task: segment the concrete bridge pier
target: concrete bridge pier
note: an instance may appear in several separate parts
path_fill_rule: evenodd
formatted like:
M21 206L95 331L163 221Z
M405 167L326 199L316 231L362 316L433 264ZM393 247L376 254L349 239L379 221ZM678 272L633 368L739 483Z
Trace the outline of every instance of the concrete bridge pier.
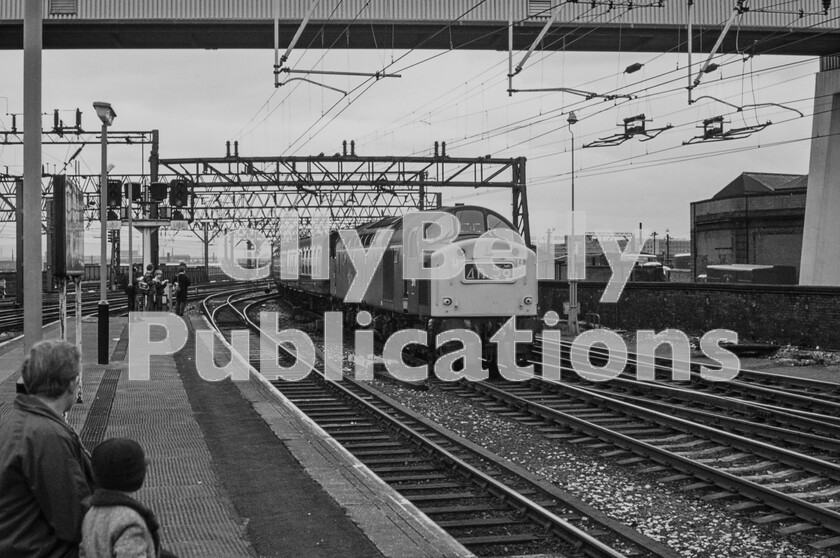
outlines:
M816 78L815 98L804 229L800 273L800 285L840 286L840 56L828 56L820 59L820 70Z

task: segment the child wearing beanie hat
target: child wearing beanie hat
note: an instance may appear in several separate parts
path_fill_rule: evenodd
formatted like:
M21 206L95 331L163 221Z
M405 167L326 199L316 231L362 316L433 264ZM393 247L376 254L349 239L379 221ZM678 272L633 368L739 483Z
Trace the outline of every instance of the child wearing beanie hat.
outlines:
M85 516L82 528L83 539L80 548L80 558L105 558L125 556L155 558L174 555L160 549L159 525L152 511L141 504L129 495L142 487L146 473L146 458L142 447L136 441L125 438L112 438L102 442L94 449L91 459L94 477L97 487L90 500L91 507Z

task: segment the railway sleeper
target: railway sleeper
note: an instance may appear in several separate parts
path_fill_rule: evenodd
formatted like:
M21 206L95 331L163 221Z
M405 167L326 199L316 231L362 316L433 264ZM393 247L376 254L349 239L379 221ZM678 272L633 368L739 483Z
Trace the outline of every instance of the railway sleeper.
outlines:
M724 451L731 451L731 448L724 446L715 446L713 447L695 451L685 452L674 452L675 454L686 458L693 459L699 457L712 455L720 453Z
M840 536L836 536L820 540L810 544L811 547L817 549L822 550L834 547L840 545Z
M804 499L816 498L833 496L839 494L840 494L840 486L833 486L828 488L816 491L797 493L790 494L793 496Z
M735 497L739 497L740 495L734 492L728 491L721 491L702 496L701 499L705 501L715 501L722 500Z
M479 495L468 492L447 492L445 493L423 494L416 494L404 495L407 499L413 503L422 502L427 502L453 500L475 500L488 497L485 495Z
M809 523L795 523L795 524L780 528L775 530L779 533L785 535L790 535L794 534L808 531L821 528L820 526Z
M686 492L687 492L709 488L713 488L716 486L710 483L704 482L697 482L681 487L680 490Z
M483 512L501 512L509 509L499 504L482 504L480 505L444 506L442 507L420 507L421 511L427 515L462 514L469 514Z
M463 519L457 520L443 520L436 522L439 526L445 529L460 529L478 527L487 527L494 526L515 525L522 524L523 520L507 517L495 517L493 518Z
M814 477L809 477L787 483L774 483L763 485L765 487L780 491L786 488L801 488L827 481L824 477L816 476Z
M752 475L741 477L743 479L757 482L782 479L802 473L802 470L798 469L783 469L771 473Z
M398 443L396 447L392 446L378 449L358 450L354 447L353 455L360 459L372 456L409 456L413 459L415 459L415 451L411 449L401 449ZM425 457L416 457L416 459L425 459Z
M474 546L499 545L521 544L540 541L545 539L546 535L532 534L517 534L513 535L493 535L487 536L459 537L459 541L465 546L469 547Z
M388 465L378 466L375 464L366 464L373 472L383 478L385 473L393 473L426 472L438 471L440 469L434 465L426 464L414 464L416 465L397 467Z
M449 476L439 473L430 472L430 473L422 475L409 475L383 474L379 475L380 479L387 483L413 482L443 480L449 479Z
M640 463L649 461L649 458L645 457L637 456L639 457L633 457L626 459L618 461L617 464L623 466L632 465Z
M695 459L696 462L703 464L726 463L736 462L747 458L751 458L755 457L751 454L745 453L736 453L720 457L715 457Z
M375 434L379 434L384 435L381 430L373 428L368 428L360 427L356 428L336 427L328 427L324 425L319 425L325 430L329 430L331 436L335 438L343 438L357 436L363 436Z
M450 489L457 488L461 488L463 484L452 482L441 482L433 483L412 484L405 484L407 485L397 484L395 487L400 493L414 491Z
M384 434L376 434L372 433L367 435L334 435L333 437L347 447L351 447L358 442L364 442L387 441L392 440L391 436Z
M671 450L688 448L703 444L707 442L707 440L701 439L696 439L694 440L677 443L660 444L656 444L659 449ZM649 440L646 440L647 443L655 444L656 443Z
M756 517L751 519L754 523L759 524L765 524L772 523L785 520L791 520L796 519L795 516L792 516L786 513L776 513L772 514Z
M561 440L569 440L580 437L578 433L559 431L556 433L547 433L544 437L548 439Z
M353 450L352 453L356 454L356 450L373 450L377 449L390 450L390 448L397 448L402 447L402 443L398 442L382 440L384 441L354 442L343 441L342 445L349 450ZM364 453L360 454L364 456Z

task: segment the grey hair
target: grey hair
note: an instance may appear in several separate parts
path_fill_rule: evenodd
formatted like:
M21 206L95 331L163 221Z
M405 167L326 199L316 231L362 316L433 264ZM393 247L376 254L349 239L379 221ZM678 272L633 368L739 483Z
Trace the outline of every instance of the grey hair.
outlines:
M65 341L59 340L46 340L35 344L24 361L21 372L27 392L33 395L41 395L50 399L56 399L66 392L73 381L81 371L81 353L78 347Z

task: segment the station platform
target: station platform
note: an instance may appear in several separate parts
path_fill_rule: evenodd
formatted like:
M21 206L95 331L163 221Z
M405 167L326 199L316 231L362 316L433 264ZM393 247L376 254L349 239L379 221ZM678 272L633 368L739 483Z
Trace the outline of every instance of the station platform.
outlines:
M277 393L262 377L252 373L248 381L209 382L200 377L195 366L195 329L210 329L201 316L187 316L189 337L186 345L174 355L152 356L149 381L129 380L127 317L110 317L110 364L96 364L96 318L83 319L82 330L84 403L75 405L67 418L89 450L107 437L131 437L143 445L150 463L145 484L135 497L155 511L161 525L162 546L182 557L333 556L455 557L473 555L384 483ZM0 421L11 405L23 352L22 337L0 344ZM60 336L56 324L44 328L45 339ZM75 340L74 324L68 322L68 340Z

